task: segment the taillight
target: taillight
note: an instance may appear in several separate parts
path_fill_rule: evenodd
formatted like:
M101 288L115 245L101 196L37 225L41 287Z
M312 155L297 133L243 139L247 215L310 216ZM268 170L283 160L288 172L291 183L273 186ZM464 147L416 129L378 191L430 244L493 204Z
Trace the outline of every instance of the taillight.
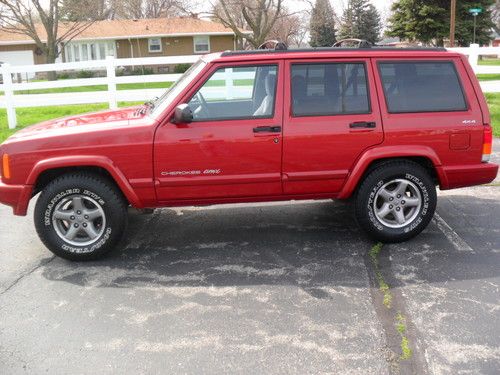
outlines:
M8 154L4 154L2 157L2 174L4 178L9 179L10 179L11 175L10 166L10 158Z
M493 138L492 129L490 125L486 125L485 127L484 125L483 138L483 145L482 158L482 162L489 162L492 151L492 146Z

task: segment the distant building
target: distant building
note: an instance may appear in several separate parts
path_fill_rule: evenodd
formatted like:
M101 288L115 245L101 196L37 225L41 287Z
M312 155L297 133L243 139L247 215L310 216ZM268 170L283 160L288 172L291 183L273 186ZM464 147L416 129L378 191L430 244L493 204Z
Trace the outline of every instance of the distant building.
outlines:
M234 32L220 23L192 18L160 18L156 19L120 20L97 21L71 41L61 46L63 50L58 60L62 62L71 62L103 59L110 55L120 58L149 57L156 56L171 56L201 54L227 50L234 50L236 46ZM46 63L45 57L28 36L21 34L14 34L0 31L0 60L14 65L29 65ZM40 25L38 27L42 40L46 39L44 28ZM69 26L61 23L60 28L60 34ZM168 66L163 69L168 70Z

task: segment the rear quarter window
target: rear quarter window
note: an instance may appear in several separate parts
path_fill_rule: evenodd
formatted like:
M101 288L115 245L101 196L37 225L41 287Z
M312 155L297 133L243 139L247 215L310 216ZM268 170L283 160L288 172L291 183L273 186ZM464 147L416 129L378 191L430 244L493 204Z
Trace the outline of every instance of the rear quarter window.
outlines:
M437 62L430 61L426 62L380 62L378 66L389 113L442 112L467 111L467 104L459 78L453 62L449 61Z

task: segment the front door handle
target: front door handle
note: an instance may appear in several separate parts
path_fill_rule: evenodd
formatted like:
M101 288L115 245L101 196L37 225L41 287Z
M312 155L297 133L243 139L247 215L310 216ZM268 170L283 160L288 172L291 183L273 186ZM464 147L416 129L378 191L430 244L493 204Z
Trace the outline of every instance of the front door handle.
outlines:
M271 133L281 133L282 129L282 127L280 126L259 126L261 127L257 127L253 128L253 132L256 133L268 132Z
M374 122L370 122L362 121L360 122L356 122L350 123L349 127L353 129L358 128L374 128L376 127L376 123Z

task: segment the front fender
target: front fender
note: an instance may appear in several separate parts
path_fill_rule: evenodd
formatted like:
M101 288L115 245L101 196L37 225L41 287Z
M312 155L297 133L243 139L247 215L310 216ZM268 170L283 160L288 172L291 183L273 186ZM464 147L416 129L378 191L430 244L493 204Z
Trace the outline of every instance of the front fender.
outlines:
M416 157L424 157L430 160L434 166L441 186L447 186L447 181L446 176L441 167L441 162L438 156L432 148L426 146L412 145L407 145L403 146L385 146L373 148L366 151L358 158L350 172L342 189L338 196L339 199L348 199L353 193L360 182L365 172L372 163L379 160L395 158Z
M111 159L101 156L91 156L87 155L83 156L73 155L47 159L37 162L31 171L25 184L33 187L41 174L46 171L59 168L84 167L98 167L106 170L114 180L131 205L138 208L143 208L142 203L124 175L114 163Z

